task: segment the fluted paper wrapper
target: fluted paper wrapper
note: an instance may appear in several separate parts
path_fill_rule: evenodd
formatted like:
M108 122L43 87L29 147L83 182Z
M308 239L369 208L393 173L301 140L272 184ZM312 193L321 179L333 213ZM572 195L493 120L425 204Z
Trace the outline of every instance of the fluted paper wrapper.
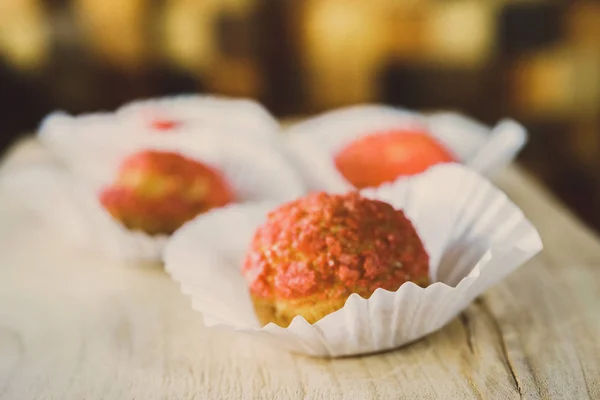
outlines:
M170 239L165 251L165 268L180 285L183 292L192 298L193 307L202 314L207 325L240 331L295 352L316 356L335 357L377 352L398 347L420 338L441 328L465 308L472 300L541 250L542 244L536 229L501 191L477 174L455 163L434 167L424 174L399 180L376 189L368 189L361 192L364 196L385 201L404 211L416 228L430 256L430 273L433 284L424 289L410 282L404 284L395 292L379 289L367 300L355 294L350 296L342 309L328 315L311 326L302 316L295 317L289 327L283 328L271 323L262 328L255 315L245 281L240 272L244 257L255 230L275 204L262 203L233 206L214 211L185 225Z
M123 157L132 152L149 147L177 151L210 146L211 141L228 141L232 147L242 147L247 143L255 147L259 145L280 153L282 146L277 134L279 126L275 119L259 104L250 100L190 95L137 101L127 104L115 112L104 112L72 116L62 112L55 112L46 117L40 127L38 136L43 145L64 160L73 171L87 179L101 181L107 173L114 170ZM152 121L170 121L176 124L172 129L164 130L152 128Z
M417 127L426 129L452 152L458 161L489 177L511 162L526 142L527 134L524 128L516 122L508 119L502 121L491 129L459 114L446 112L427 115L407 110L377 105L362 105L344 108L325 113L296 124L286 130L286 143L289 151L308 184L309 188L316 190L347 190L353 186L337 171L334 160L338 152L353 141L364 136L392 129Z
M143 232L129 230L110 216L99 204L96 188L86 184L76 178L64 168L55 164L40 164L16 171L5 177L0 184L24 204L38 214L47 225L77 247L99 253L118 260L151 262L160 261L167 237L163 235L151 236Z
M36 212L51 226L79 246L100 252L112 258L131 261L161 261L167 235L149 235L143 232L130 230L112 218L99 202L98 197L99 191L113 180L118 163L106 165L94 174L96 179L87 179L72 173L71 169L54 160L13 171L2 179L0 183ZM280 202L292 200L304 193L304 185L296 173L278 153L269 151L262 147L230 147L225 143L214 143L204 148L191 148L180 153L207 163L221 172L234 191L237 202L273 201Z
M279 130L279 123L262 105L249 99L193 95L180 95L176 96L135 101L122 106L116 113L128 126L137 130L142 129L147 129L153 120L173 121L180 124L182 129L191 125L201 128L207 132L212 131L218 134L247 136L258 139L271 139Z

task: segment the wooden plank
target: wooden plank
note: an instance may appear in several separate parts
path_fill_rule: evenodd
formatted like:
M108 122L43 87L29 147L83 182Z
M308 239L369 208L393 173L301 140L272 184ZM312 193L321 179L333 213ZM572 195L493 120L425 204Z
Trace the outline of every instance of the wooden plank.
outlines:
M374 356L326 361L293 355L233 333L203 328L200 316L191 310L189 303L159 266L140 266L108 263L93 255L71 249L5 193L0 196L0 399L54 398L59 399L164 399L216 398L279 399L381 398L424 399L600 398L600 268L600 241L518 168L510 168L496 180L539 228L546 247L544 253L489 291L444 329L406 348ZM14 168L45 156L33 142L24 142L12 155L3 169Z

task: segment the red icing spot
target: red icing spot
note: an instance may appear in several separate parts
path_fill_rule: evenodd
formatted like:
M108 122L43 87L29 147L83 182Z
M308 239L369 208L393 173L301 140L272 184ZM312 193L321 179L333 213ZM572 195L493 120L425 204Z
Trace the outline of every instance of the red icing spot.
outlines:
M175 121L171 120L162 120L158 119L160 120L153 120L151 123L152 128L159 131L167 131L172 130L178 127L179 123Z
M422 172L435 164L456 161L454 156L441 144L425 131L415 130L397 130L369 135L352 142L340 151L335 158L335 164L340 173L351 183L358 188L379 186L383 183L393 181L400 176L414 175Z
M316 295L324 299L340 298L355 292L368 298L377 288L396 290L402 283L411 280L422 283L427 281L429 258L412 225L402 212L383 202L364 198L357 193L342 195L331 195L323 193L315 193L282 206L270 213L266 222L257 229L242 271L249 283L251 293L256 297L300 300Z

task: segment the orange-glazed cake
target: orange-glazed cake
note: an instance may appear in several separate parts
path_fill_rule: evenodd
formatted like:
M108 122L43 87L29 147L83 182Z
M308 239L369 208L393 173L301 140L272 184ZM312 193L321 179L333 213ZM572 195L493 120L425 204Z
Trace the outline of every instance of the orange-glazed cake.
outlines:
M197 215L213 208L223 206L233 200L233 193L221 175L217 171L206 165L176 153L156 151L143 151L126 158L120 167L116 181L101 192L100 201L104 208L116 219L132 230L140 230L150 234L171 234L183 224Z
M350 143L335 156L335 165L339 172L356 188L375 187L387 182L393 181L399 177L421 173L430 167L436 164L455 161L455 157L438 141L425 131L411 130L397 130L377 133L360 138Z
M420 239L411 223L401 210L397 210L387 203L362 197L356 192L343 195L316 193L286 204L271 212L255 233L242 270L247 281L257 316L262 324L273 322L286 328L295 316L302 315L310 324L343 307L348 297L354 292L367 299L379 288L395 292L404 282L411 281L425 287L429 282L429 258Z

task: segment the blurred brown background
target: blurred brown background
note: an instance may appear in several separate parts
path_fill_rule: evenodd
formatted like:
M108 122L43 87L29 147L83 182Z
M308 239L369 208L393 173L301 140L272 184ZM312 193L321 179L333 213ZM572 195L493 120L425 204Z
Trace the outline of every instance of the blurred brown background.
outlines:
M530 143L519 160L567 202L588 223L600 229L600 103L600 1L420 0L304 0L0 0L0 151L21 134L32 131L46 113L56 108L75 113L114 108L135 98L185 92L207 92L257 98L278 116L303 115L357 102L376 101L422 110L450 109L464 112L490 124L507 115L525 124L531 133Z

